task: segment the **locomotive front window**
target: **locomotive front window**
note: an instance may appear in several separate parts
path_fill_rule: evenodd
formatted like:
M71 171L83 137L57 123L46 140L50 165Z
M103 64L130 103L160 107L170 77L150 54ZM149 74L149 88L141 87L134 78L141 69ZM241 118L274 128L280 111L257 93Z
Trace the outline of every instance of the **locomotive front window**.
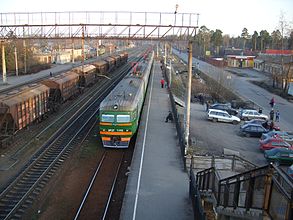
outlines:
M104 122L114 122L114 115L104 114L102 114L101 121Z
M125 123L126 122L130 122L130 115L117 115L117 122L121 122Z

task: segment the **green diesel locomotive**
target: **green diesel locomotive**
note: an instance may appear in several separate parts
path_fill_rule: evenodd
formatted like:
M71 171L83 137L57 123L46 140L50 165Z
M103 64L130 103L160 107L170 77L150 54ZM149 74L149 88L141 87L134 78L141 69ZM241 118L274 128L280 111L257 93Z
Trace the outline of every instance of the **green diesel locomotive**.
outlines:
M149 78L152 67L154 56L154 51L148 53L144 60L139 62L133 67L128 75L120 82L117 85L104 100L100 103L100 134L104 147L115 148L127 148L129 144L131 137L136 133L143 104L147 88Z

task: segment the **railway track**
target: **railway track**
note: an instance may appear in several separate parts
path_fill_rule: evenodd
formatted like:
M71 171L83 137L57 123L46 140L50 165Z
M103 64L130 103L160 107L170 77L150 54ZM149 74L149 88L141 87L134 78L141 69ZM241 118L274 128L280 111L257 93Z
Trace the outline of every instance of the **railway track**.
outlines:
M105 84L98 89L95 96L92 96L92 99L88 101L84 110L81 110L81 114L75 116L74 120L70 121L53 135L30 160L23 171L0 195L0 219L20 219L25 212L26 209L33 203L34 199L42 190L46 184L69 156L74 146L80 144L84 137L92 126L96 123L96 115L98 111L100 101L102 100L111 89L116 84L123 78L125 74L121 74L121 75L113 80L113 82ZM128 70L124 69L124 73Z
M96 169L81 203L75 216L74 220L81 219L105 219L107 215L108 210L112 197L114 189L117 179L118 175L124 156L125 150L118 150L109 149L104 152L99 164Z

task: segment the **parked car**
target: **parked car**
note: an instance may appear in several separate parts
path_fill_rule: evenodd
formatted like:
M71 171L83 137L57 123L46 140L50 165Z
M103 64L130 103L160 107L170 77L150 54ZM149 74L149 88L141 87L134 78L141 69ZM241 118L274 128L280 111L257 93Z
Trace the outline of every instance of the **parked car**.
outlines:
M208 108L211 109L215 109L222 110L227 112L231 115L236 115L238 114L238 110L237 110L233 108L232 109L230 104L218 103L216 103L212 105Z
M267 120L263 119L251 119L253 120L245 121L243 125L248 124L259 124L263 126L264 128L269 129L270 129L270 125ZM274 123L273 126L273 130L280 130L280 127Z
M240 113L240 118L243 120L247 121L248 120L257 119L261 119L268 120L269 119L267 115L259 113L257 110L249 109L242 109Z
M240 119L238 117L231 115L225 111L214 109L209 109L207 115L207 117L208 119L213 121L214 122L226 122L236 124L240 122Z
M260 140L260 144L259 146L260 150L269 150L275 148L280 148L282 147L287 148L291 148L292 146L281 138L277 137L276 138L272 137L269 137L269 138L262 140Z
M275 149L267 150L264 153L264 157L270 162L275 162L279 164L292 164L293 162L293 150L290 148L273 148Z
M261 137L263 133L266 133L270 130L265 129L262 125L256 124L247 124L240 127L240 134L247 137Z
M280 131L270 131L267 133L262 134L261 139L264 140L262 139L267 139L269 137L273 137L273 136L282 138L283 140L292 144L293 144L293 134L292 132Z

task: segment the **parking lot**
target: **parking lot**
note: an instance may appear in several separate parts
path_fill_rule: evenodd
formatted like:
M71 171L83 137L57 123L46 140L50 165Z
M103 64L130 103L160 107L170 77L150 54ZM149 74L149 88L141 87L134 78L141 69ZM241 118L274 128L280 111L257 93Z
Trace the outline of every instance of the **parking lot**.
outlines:
M234 125L231 123L214 122L207 120L206 111L206 106L196 103L191 103L190 124L190 137L193 143L195 149L194 153L198 154L221 155L223 152L224 148L239 152L240 156L249 161L258 165L263 165L267 164L266 160L263 154L259 149L259 138L244 137L240 136L239 133L240 126L243 122L239 124Z

